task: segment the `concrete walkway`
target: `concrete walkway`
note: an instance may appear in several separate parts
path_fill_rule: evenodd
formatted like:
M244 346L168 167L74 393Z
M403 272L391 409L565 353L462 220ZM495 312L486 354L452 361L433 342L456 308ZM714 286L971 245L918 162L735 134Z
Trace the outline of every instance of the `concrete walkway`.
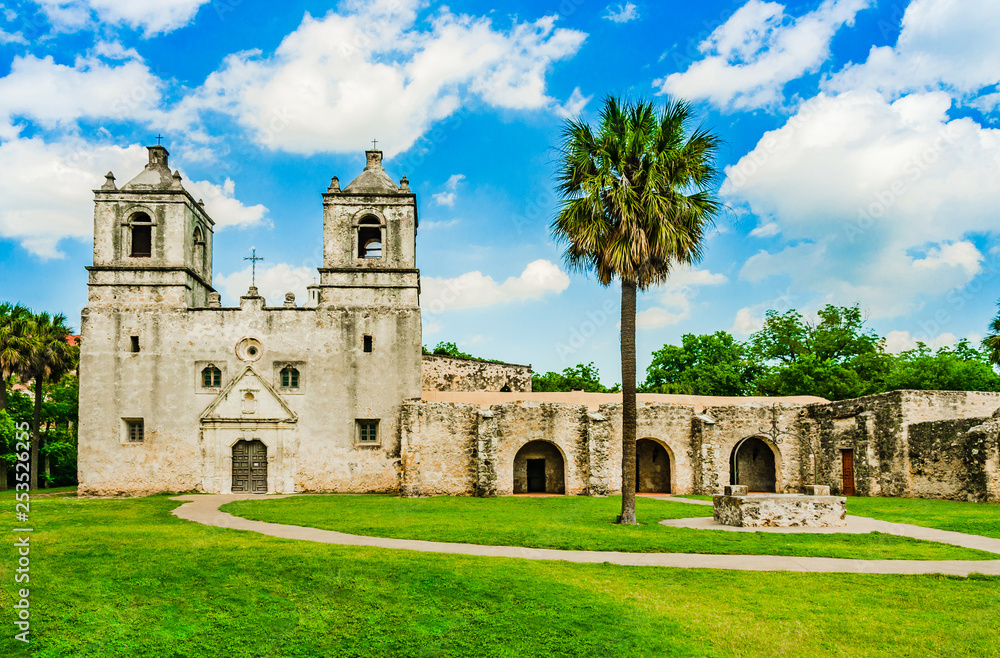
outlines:
M542 549L505 546L493 546L358 536L320 529L248 520L220 511L222 505L239 500L271 500L290 497L292 495L273 495L234 494L230 495L182 495L171 499L186 502L172 512L177 517L206 525L254 532L275 537L333 544L407 550L423 552L541 560L558 560L579 563L607 563L631 566L649 566L743 570L748 571L784 571L820 573L917 574L942 574L966 576L972 573L1000 575L1000 561L967 561L859 560L831 558L743 555L715 555L668 553L636 553ZM943 532L919 528L918 530L933 533ZM950 536L962 533L942 533ZM898 527L904 524L887 524Z

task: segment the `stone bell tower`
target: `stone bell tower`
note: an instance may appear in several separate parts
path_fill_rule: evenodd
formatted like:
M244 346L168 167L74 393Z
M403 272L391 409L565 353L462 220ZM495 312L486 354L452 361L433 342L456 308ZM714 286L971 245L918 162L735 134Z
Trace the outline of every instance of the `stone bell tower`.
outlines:
M203 307L208 305L208 296L212 289L212 250L214 222L205 211L201 202L196 200L184 189L179 172L171 172L168 166L168 151L164 146L148 146L149 160L143 171L121 188L116 187L113 174L109 172L103 186L95 191L94 240L94 263L89 269L89 304L134 305L156 304L177 307Z
M415 260L415 242L417 230L416 196L409 188L406 176L397 186L383 169L381 151L370 150L366 152L366 166L363 172L342 190L335 176L324 196L324 265L320 270L319 305L377 305L416 309L418 305L419 275Z

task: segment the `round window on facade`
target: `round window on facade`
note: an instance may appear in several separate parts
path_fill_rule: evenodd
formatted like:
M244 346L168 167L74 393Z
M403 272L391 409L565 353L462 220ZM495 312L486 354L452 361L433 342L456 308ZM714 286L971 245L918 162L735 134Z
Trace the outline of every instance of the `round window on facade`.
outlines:
M259 360L263 352L263 346L256 338L244 338L236 345L236 354L239 359L246 362L251 362Z

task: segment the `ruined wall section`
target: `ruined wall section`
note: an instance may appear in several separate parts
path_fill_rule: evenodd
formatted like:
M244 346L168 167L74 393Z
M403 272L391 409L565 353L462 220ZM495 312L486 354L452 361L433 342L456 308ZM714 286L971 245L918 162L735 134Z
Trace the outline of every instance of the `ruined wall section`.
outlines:
M670 458L671 492L675 494L686 494L695 493L695 475L692 464L694 460L691 438L695 412L693 407L666 403L648 403L637 405L637 426L636 439L651 439L662 445ZM609 420L610 432L606 470L609 476L608 489L610 493L621 493L622 483L622 404L606 404L599 407L599 414Z
M498 441L496 461L496 495L512 495L514 491L514 460L519 450L529 442L538 440L550 442L558 449L564 460L565 493L572 495L584 494L588 491L590 478L587 450L587 408L583 405L569 405L548 403L527 402L496 405L490 408L498 425Z
M477 433L479 410L475 405L460 404L407 402L403 405L400 425L401 431L401 457L403 472L402 495L407 496L432 495L474 495L476 491L477 473Z
M531 392L531 383L532 371L530 366L459 358L442 355L432 355L424 354L422 358L422 389L444 391L490 391Z

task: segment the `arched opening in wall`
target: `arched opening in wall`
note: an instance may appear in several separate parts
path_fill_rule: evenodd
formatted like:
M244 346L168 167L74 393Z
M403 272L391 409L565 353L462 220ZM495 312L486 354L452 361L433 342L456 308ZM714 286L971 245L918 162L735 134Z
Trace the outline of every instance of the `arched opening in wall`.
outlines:
M232 446L232 493L267 493L267 448L260 440L256 439L251 441L241 440Z
M138 212L133 215L130 220L130 257L151 257L152 235L152 221L146 213Z
M636 492L641 493L671 493L671 465L669 453L661 443L651 439L639 439L636 443Z
M501 386L500 392L509 393L511 392L511 389L509 385L505 384L502 388Z
M744 485L752 492L776 492L776 459L773 450L762 439L755 437L748 437L737 443L732 452L730 462L730 483L736 485Z
M203 232L200 227L196 227L194 233L193 239L194 245L194 254L193 259L196 270L199 274L203 274L207 271L206 264L206 246Z
M375 217L368 216L360 220L358 227L358 257L364 259L373 259L382 257L382 235L380 223Z
M514 494L533 493L565 494L565 469L563 455L554 444L543 440L535 440L527 443L516 453L513 464L513 490Z

